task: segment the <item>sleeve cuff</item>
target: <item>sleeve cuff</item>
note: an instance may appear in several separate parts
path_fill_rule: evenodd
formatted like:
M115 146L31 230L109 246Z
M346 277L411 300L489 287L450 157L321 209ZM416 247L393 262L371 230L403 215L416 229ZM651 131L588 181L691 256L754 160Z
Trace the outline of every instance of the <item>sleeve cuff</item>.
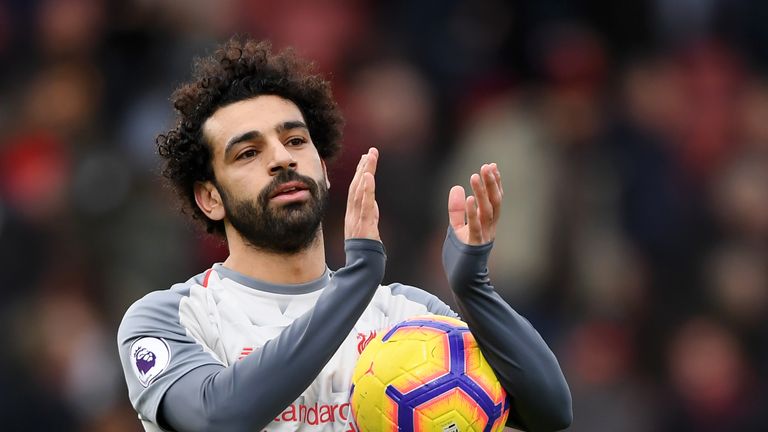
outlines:
M493 246L494 240L480 245L469 245L462 242L458 239L453 228L449 226L447 235L448 243L453 249L462 254L477 255L484 255L489 253Z
M384 246L382 242L377 240L362 238L354 238L345 240L345 252L358 251L370 251L377 252L385 256L386 256L386 252Z

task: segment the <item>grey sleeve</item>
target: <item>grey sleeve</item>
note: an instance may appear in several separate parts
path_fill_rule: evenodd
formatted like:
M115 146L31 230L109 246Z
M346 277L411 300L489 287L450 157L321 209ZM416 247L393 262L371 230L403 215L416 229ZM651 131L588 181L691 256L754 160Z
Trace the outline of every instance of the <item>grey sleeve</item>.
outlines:
M180 325L178 311L184 288L150 293L130 307L124 317L118 330L118 348L131 403L139 414L141 421L155 422L160 401L167 390L174 382L189 371L195 368L221 364L213 355L204 351L203 347L187 334L186 330Z
M328 287L318 299L314 308L297 319L276 337L248 356L228 367L210 365L194 369L171 385L160 406L160 418L170 429L178 431L228 431L259 430L270 422L308 387L343 342L369 303L383 277L385 265L385 255L382 243L373 240L353 239L345 242L347 261L345 266L334 274Z
M531 431L547 431L565 429L572 421L572 402L569 388L555 356L533 326L501 298L490 284L487 267L487 261L493 243L476 246L461 244L450 227L443 249L443 265L463 320L467 322L483 353L511 398L511 411L509 425Z

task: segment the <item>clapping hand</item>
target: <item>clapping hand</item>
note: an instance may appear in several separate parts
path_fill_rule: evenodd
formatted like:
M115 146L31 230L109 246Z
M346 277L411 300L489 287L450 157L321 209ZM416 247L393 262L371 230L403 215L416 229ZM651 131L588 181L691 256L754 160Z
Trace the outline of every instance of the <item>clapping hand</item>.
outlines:
M479 245L489 243L495 239L496 225L499 219L503 194L499 169L495 163L481 165L480 173L474 173L470 178L470 184L474 195L466 197L464 187L456 185L452 187L449 193L448 204L449 222L459 240L467 245Z
M377 148L371 148L366 154L362 155L353 178L349 187L347 206L345 218L345 239L360 238L366 238L381 241L378 228L379 214L378 204L375 199L375 174L379 154Z

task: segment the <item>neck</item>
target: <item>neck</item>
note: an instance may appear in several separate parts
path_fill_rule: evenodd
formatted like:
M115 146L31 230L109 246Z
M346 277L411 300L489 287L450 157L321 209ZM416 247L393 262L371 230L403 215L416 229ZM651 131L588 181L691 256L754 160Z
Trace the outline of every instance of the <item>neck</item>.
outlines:
M291 254L284 254L258 249L248 244L238 235L228 235L229 256L223 264L226 267L252 278L275 284L298 284L312 281L322 276L326 269L325 255L322 228L320 228L315 238L309 247L301 251Z

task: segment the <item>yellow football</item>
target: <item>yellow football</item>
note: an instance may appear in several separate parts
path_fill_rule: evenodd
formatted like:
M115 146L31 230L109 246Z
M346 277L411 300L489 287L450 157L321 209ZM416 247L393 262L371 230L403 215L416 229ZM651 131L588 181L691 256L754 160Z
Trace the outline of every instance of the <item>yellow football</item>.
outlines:
M502 431L509 412L509 399L494 372L481 353L476 341L463 321L445 316L430 315L415 317L395 325L385 333L372 340L362 352L353 374L350 402L353 415L361 432L396 431L427 432L469 432Z

